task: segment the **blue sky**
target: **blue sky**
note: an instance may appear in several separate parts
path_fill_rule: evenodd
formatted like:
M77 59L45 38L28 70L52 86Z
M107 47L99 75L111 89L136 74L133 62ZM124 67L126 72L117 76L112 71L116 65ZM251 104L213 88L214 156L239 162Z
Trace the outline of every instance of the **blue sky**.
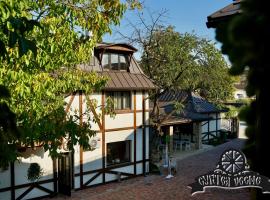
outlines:
M199 36L215 41L215 33L214 29L207 29L206 24L207 16L231 3L234 0L144 0L144 4L146 8L141 11L145 13L144 15L147 19L147 9L152 12L158 12L164 9L168 10L166 15L167 17L163 19L167 25L171 25L175 26L175 30L181 33L187 32L191 33L193 31ZM119 27L113 27L126 35L130 35L132 30L127 26L128 22L126 21L134 21L138 19L134 11L128 11L124 16ZM118 37L113 30L113 35L106 34L103 38L103 42L119 42L122 40L117 40ZM218 47L221 45L217 45Z

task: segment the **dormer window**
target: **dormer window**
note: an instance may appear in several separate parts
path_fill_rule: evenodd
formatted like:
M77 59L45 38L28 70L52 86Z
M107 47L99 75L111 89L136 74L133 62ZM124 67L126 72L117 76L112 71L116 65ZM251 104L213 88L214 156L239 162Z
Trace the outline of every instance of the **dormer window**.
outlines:
M128 56L124 54L110 53L104 53L102 57L102 66L104 69L113 70L123 70L127 71L129 64L128 60Z

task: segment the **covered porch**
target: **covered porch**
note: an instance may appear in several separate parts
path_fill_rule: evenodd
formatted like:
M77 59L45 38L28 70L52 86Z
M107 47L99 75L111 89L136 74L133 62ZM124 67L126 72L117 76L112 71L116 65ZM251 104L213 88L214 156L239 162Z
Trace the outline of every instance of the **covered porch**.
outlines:
M160 139L159 149L163 152L165 151L166 146L166 142L167 142L169 154L171 155L176 153L190 151L198 150L203 148L202 143L202 139L201 132L202 134L201 125L201 121L181 120L176 121L171 119L169 121L162 123L161 129L163 134Z

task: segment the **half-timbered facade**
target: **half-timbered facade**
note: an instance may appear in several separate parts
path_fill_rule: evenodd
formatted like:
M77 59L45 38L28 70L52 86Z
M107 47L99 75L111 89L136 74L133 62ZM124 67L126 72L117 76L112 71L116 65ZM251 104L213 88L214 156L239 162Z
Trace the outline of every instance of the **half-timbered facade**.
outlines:
M214 138L219 136L221 128L221 113L227 111L224 109L218 109L216 106L200 96L194 93L178 90L180 91L170 91L166 92L159 97L159 103L161 118L164 118L166 120L162 120L161 126L164 133L170 134L171 138L182 139L187 139L193 143L195 148L199 150L202 146L202 143L208 143L210 139ZM175 108L174 106L175 102L181 102L184 104L184 108L179 112L175 112Z
M80 118L78 123L82 124L87 119L84 116L86 109L90 109L93 115L100 116L97 123L92 123L91 129L98 133L90 140L92 151L85 151L79 146L75 146L75 152L66 151L62 149L61 158L54 160L51 159L41 146L34 151L28 148L25 153L25 157L19 158L15 163L11 163L8 169L0 171L0 199L29 199L50 196L59 193L70 195L72 190L78 190L97 185L129 178L139 175L143 175L149 171L149 126L148 128L149 108L148 91L155 88L153 84L141 70L133 55L136 49L128 44L100 44L95 48L93 58L90 63L78 66L85 71L94 71L109 78L108 82L102 91L91 94L86 94L82 91L78 91L66 97L66 112L72 114L75 112L79 114ZM37 182L33 183L27 180L27 171L30 164L36 162L43 168L43 175ZM113 117L106 115L104 109L106 100L109 96L113 101L116 115ZM96 109L86 103L86 98L94 99L97 105Z

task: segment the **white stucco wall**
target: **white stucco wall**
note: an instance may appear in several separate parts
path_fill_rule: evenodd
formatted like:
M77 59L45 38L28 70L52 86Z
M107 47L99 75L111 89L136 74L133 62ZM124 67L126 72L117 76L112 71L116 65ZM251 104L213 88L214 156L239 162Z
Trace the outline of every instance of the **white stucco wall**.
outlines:
M117 142L121 141L130 140L131 142L131 161L134 162L134 115L133 111L134 105L134 93L132 92L131 98L132 104L131 102L132 107L131 112L127 113L116 114L113 118L108 115L105 116L105 130L112 129L124 128L128 128L128 130L122 130L105 132L105 144L113 142ZM85 151L83 154L83 161L84 159L83 170L86 171L90 171L100 169L102 168L102 147L100 144L100 148L93 151ZM136 136L136 160L141 162L142 158L142 129L137 127ZM75 149L74 162L74 166L75 164L74 172L79 174L79 159L79 147ZM143 110L142 103L142 92L136 92L136 110ZM129 173L134 173L134 165L124 167L116 168L112 171L117 171ZM136 126L138 127L142 125L142 112L138 112L136 115ZM146 127L146 159L149 159L148 145L149 141L149 131ZM111 181L117 179L117 175L106 173L105 177L105 181ZM97 174L95 173L91 173L83 176L83 182L85 183ZM102 175L100 175L94 180L87 186L102 183ZM99 106L101 105L101 93L97 94L91 96L91 98L96 98ZM74 97L74 102L71 107L78 110L78 96ZM137 163L137 174L142 174L142 163ZM79 177L75 177L75 187L78 188L80 187L80 181ZM150 120L149 119L149 113L145 112L146 121ZM96 128L97 131L100 128L96 124L91 126ZM96 135L102 139L102 135L100 132ZM146 109L150 108L149 107L147 99L146 103ZM149 169L148 162L145 169ZM99 113L102 111L98 108L97 113ZM105 145L105 157L107 154ZM147 94L144 95L147 97ZM126 176L122 176L122 178Z
M39 181L51 179L53 178L53 164L52 160L49 156L49 152L44 152L44 148L40 147L35 150L33 150L30 148L27 149L26 152L22 153L22 157L21 157L17 159L19 160L14 163L14 170L15 186L18 185L30 183L32 182L27 179L27 172L29 167L31 163L38 163L40 166L43 172L43 174ZM7 170L1 171L0 172L0 188L10 187L11 182L10 173L10 166ZM28 199L47 195L49 194L36 188L35 188L29 192L23 199ZM0 198L1 200L8 199L6 200L11 199L11 192L9 191L7 192L1 192L0 194ZM15 198L17 198L30 187L28 186L23 188L17 189L15 191ZM52 191L53 191L53 182L49 183L41 184L41 186L42 186Z
M208 115L213 119L209 120L209 125L208 125L207 121L205 121L201 122L202 126L202 138L205 134L204 133L208 132L208 126L209 126L209 130L210 132L212 131L220 130L221 128L221 123L220 114L217 114L216 116L216 114L214 114L216 113ZM209 139L214 138L210 134ZM207 137L205 137L204 140L209 138ZM216 134L213 132L212 132L212 134ZM218 120L216 120L217 118L218 118Z
M127 113L125 114L118 114L114 117L116 118L111 118L110 116L106 115L105 118L105 129L112 129L126 127L133 127L134 123L134 114L132 113Z
M105 132L105 143L129 140L131 141L131 161L134 162L134 114L131 109L131 113L127 113L117 114L114 119L109 116L105 116L105 129L130 128L126 130ZM52 159L48 156L48 152L44 152L43 150L38 150L36 154L26 158L20 158L20 162L15 162L15 184L17 185L29 183L26 176L29 165L34 162L39 163L44 172L43 176L40 180L53 179L53 166ZM97 170L102 168L102 143L98 148L92 151L83 151L83 172ZM142 129L137 127L136 136L136 161L140 161L143 159L142 152ZM0 188L10 187L10 169L4 171L0 171ZM80 173L80 148L78 145L74 147L74 174ZM79 94L76 94L70 107L69 113L72 115L79 115ZM48 194L35 188L22 199L33 198ZM142 101L142 92L136 92L136 110L143 110ZM117 172L117 171L129 173L134 173L134 165L125 167L112 169ZM97 99L98 104L97 113L101 113L101 93L95 93L89 97ZM146 142L146 159L149 159L149 128L147 127L145 132ZM136 113L136 126L139 127L142 125L142 111ZM94 180L87 186L102 183L102 173ZM10 199L11 195L10 191L0 193L0 199ZM107 181L117 180L117 176L112 174L106 174L105 179ZM96 175L96 173L83 175L83 183L85 183L92 177ZM80 177L76 176L74 179L74 188L80 188ZM15 196L17 197L29 188L27 187L16 190ZM136 167L137 174L142 174L142 163L137 163ZM53 183L42 184L43 187L53 190ZM92 123L91 126L92 130L99 130L99 127L97 123ZM85 98L83 95L83 112L86 112L86 105ZM149 113L145 112L145 120L147 124L149 121ZM145 109L149 109L149 100L145 100ZM102 136L101 132L98 132L95 137L99 137L102 142ZM67 96L65 100L67 104L69 103L71 96ZM134 104L133 91L132 94L132 108L134 108ZM149 161L146 164L146 170L149 171ZM83 121L87 120L87 118L83 116ZM149 94L145 94L146 99ZM106 146L105 148L105 156L106 154ZM127 177L122 175L122 178ZM78 119L77 123L79 123Z

